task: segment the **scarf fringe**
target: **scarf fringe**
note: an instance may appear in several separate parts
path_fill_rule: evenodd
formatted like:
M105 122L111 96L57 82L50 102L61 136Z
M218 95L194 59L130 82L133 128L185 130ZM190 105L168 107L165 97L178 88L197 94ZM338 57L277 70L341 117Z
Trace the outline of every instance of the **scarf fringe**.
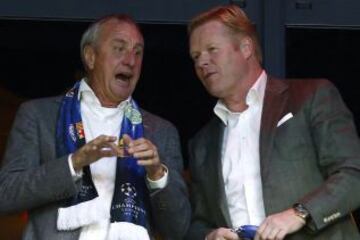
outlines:
M109 206L106 206L106 204L103 204L99 197L92 200L80 203L76 205L65 208L59 208L58 211L57 226L58 230L73 230L81 227L99 222L99 220L110 219Z
M147 230L142 226L127 222L115 222L110 224L110 228L108 238L106 239L111 240L124 240L122 239L131 240L150 240L149 234Z

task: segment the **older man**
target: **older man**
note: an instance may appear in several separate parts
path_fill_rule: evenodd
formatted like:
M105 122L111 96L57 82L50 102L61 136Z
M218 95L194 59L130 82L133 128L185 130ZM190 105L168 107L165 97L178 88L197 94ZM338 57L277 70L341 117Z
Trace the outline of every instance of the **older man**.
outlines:
M35 100L23 104L19 110L11 132L0 175L0 212L5 213L28 210L29 222L24 234L24 239L138 239L150 239L156 231L166 239L181 239L186 231L189 223L190 209L187 199L186 188L181 176L182 164L178 135L176 129L168 122L139 108L131 96L135 88L140 75L143 56L144 42L138 26L132 19L124 15L113 15L101 19L89 27L83 35L81 42L81 55L87 76L76 84L65 96Z
M360 205L360 145L351 114L343 102L337 90L329 81L316 79L281 80L267 75L261 66L261 51L254 27L243 11L234 5L214 8L194 18L189 25L190 51L198 77L209 93L219 99L214 109L215 117L195 136L190 145L190 168L192 176L192 195L194 211L188 239L195 240L239 239L234 229L245 230L248 237L256 234L255 239L328 240L345 240L359 239L359 235L350 215L351 211ZM258 226L257 234L253 225Z

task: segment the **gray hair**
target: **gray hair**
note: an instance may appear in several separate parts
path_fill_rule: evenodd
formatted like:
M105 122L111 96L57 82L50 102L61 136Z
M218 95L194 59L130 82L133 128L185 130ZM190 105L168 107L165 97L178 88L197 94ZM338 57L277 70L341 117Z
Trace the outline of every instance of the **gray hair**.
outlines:
M85 32L83 33L80 44L80 53L82 62L85 69L87 72L87 65L85 60L84 51L85 47L88 46L92 46L95 48L97 44L98 39L100 35L102 25L107 22L114 20L120 22L125 22L130 24L134 26L139 32L141 35L141 31L139 26L130 16L123 14L112 14L114 15L109 15L101 18L89 26Z

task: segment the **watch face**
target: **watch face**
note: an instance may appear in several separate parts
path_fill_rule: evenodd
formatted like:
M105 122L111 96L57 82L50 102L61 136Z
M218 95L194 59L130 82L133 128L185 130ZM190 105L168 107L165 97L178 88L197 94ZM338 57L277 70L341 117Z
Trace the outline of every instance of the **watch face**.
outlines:
M309 216L309 212L306 209L302 204L295 204L293 208L294 208L295 214L300 217L306 221Z

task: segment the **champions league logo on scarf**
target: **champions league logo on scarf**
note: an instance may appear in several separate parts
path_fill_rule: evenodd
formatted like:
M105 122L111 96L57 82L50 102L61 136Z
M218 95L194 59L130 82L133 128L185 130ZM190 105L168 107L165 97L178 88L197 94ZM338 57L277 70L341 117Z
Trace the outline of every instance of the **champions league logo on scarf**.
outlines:
M131 183L126 183L121 185L121 192L127 197L133 198L137 196L136 190L134 186L131 185Z
M136 188L130 183L123 183L120 188L121 190L123 201L122 203L114 206L114 208L118 208L123 214L132 218L137 219L142 215L145 215L146 213L145 209L139 207L136 201L136 198L138 194Z
M129 155L117 158L115 184L114 193L110 209L104 210L110 218L111 225L123 222L131 223L137 225L142 226L146 232L147 219L148 197L148 190L145 183L145 171L144 167L137 164L137 159ZM57 127L57 156L60 157L74 152L85 144L85 135L82 124L80 108L80 102L78 98L78 94L80 82L77 82L63 100ZM94 223L99 220L99 216L91 220L91 211L97 211L90 207L89 203L98 199L98 193L92 180L91 170L89 166L83 167L82 185L78 194L68 200L66 204L59 210L57 225L59 230L67 230L74 229ZM137 139L143 137L143 132L142 117L138 107L134 100L130 100L127 104L121 126L121 131L119 135L120 140L125 133L133 139ZM90 212L90 214L85 213Z
M145 173L145 169L137 164L137 159L129 155L125 154L125 156L118 160L117 168L125 169L127 170L121 172L121 174L117 174L115 184L117 187L114 192L114 199L117 199L116 204L112 204L111 222L122 222L122 221L135 223L139 225L146 226L146 217L147 217L144 199L147 199L147 188L144 179ZM122 134L128 134L133 140L143 136L142 116L135 102L133 101L127 104L124 111L124 117L121 132L119 139L122 139Z

